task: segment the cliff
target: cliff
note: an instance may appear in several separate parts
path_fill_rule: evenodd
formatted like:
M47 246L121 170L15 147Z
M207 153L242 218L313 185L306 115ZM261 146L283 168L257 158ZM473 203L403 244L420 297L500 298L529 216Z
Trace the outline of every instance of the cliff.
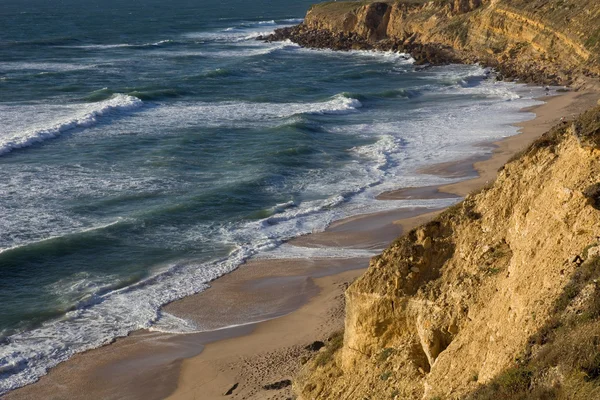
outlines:
M308 363L293 385L301 399L581 399L600 398L600 190L600 107L587 111L573 121L556 127L503 167L496 181L428 223L399 238L381 255L373 258L366 273L346 290L346 316L344 333L331 339L327 347ZM302 25L277 32L267 40L291 39L304 46L348 49L380 49L412 52L418 63L477 62L496 67L505 76L536 82L591 84L599 73L600 2L588 0L443 0L431 1L407 0L399 2L362 2L324 3L311 7Z
M287 38L309 47L326 47L340 49L374 49L407 51L414 55L418 63L477 62L497 68L505 76L533 82L571 84L579 76L597 76L600 72L598 60L600 53L600 3L593 0L404 0L395 2L332 2L315 5L308 11L304 23L291 29L283 30L267 39L272 40Z
M346 291L346 316L344 337L312 361L294 384L303 399L461 399L600 398L600 288L597 283L600 273L600 183L600 107L586 112L572 123L556 127L502 169L496 182L443 213L440 217L400 238L379 256L373 258L365 274Z

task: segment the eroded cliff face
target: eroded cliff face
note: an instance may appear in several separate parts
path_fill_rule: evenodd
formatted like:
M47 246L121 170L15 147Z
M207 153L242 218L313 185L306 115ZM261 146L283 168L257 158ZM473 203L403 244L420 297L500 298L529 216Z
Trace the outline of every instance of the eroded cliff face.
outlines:
M304 23L288 36L305 46L349 48L371 48L412 51L419 62L438 62L440 58L431 55L440 51L445 52L444 58L451 62L479 62L500 69L504 75L529 81L570 84L575 77L583 75L598 75L600 71L598 62L600 37L600 3L594 0L406 0L395 2L337 2L315 5L308 11Z
M587 354L585 362L580 360L561 367L561 357L535 368L531 367L539 354L560 354L560 345L550 341L548 332L566 327L558 337L583 324L591 324L584 337L600 337L599 307L600 291L592 278L600 277L599 244L600 217L600 108L587 112L574 122L557 127L545 135L515 160L507 164L492 185L472 195L431 222L401 237L379 256L372 259L368 271L346 291L346 319L343 346L331 356L311 362L295 383L295 389L303 399L387 399L530 398L589 398L590 394L600 395L597 379L600 374L600 339L583 350L574 342L571 354ZM495 385L492 397L485 397L485 385ZM587 385L586 391L565 389ZM509 397L521 390L527 397ZM543 338L536 344L531 339L537 335ZM573 289L574 278L579 279L577 289ZM589 274L582 274L582 262ZM533 388L543 395L534 397ZM595 313L586 313L591 306Z

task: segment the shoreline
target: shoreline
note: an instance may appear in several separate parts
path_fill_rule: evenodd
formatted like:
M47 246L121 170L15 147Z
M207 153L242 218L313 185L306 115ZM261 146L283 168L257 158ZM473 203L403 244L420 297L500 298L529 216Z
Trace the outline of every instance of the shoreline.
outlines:
M290 390L288 386L272 391L261 390L261 385L276 383L277 375L289 378L299 367L298 357L309 356L304 346L317 339L324 340L343 325L343 289L364 270L369 261L365 259L347 259L259 260L248 263L211 283L211 289L167 305L162 309L181 317L206 320L207 315L190 315L192 309L208 309L222 315L223 310L215 310L209 306L222 301L223 288L233 296L230 304L247 303L241 300L266 292L274 297L260 299L266 303L272 302L277 296L299 291L300 295L275 304L271 310L254 310L256 314L268 315L266 321L196 334L183 335L143 331L137 331L107 346L79 354L54 368L37 382L8 393L5 398L82 398L86 396L108 398L163 398L170 394L173 399L194 398L195 390L202 390L202 398L219 398L237 382L231 398L281 398ZM516 125L522 128L520 133L493 143L494 151L485 160L467 161L468 167L477 170L478 177L447 185L421 188L406 188L384 193L380 196L423 198L439 196L464 196L494 178L499 168L514 154L545 132L562 117L590 107L581 105L598 97L594 92L572 92L542 100L546 103L522 110L536 112L536 118ZM382 217L381 213L356 216L336 222L322 234L311 234L292 240L290 245L322 247L350 240L359 248L373 249L431 218L441 211L413 212L400 217L393 212ZM444 176L466 163L461 161L428 167L426 172ZM354 231L350 239L339 231L339 227L345 225ZM258 377L250 374L260 364L262 382L250 382ZM212 302L206 299L208 307L198 307L197 299L210 297L214 293ZM137 372L125 379L118 371L130 371L133 366ZM197 382L199 374L212 377L201 385ZM269 363L265 351L271 359L281 360L280 365ZM280 263L289 263L291 268L279 268ZM282 364L295 363L295 367L282 368ZM248 310L237 308L241 315ZM70 374L75 368L78 374Z
M314 328L301 315L323 316L323 298L336 292L331 286L331 281L344 278L344 273L328 277L329 279L316 282L321 292L302 307L286 316L259 324L257 330L247 335L210 344L204 352L197 356L182 362L177 389L167 398L173 400L192 399L196 393L202 393L203 398L219 398L229 383L238 385L234 391L239 397L231 398L286 398L292 394L289 389L280 390L277 397L272 397L268 391L260 391L260 384L249 390L239 382L249 383L238 362L234 359L224 360L217 358L229 366L230 370L220 371L209 363L216 360L216 355L227 349L235 353L250 349L250 353L258 359L267 348L256 349L253 343L265 344L270 342L266 338L279 332L299 331L287 346L290 348L307 343L311 340L327 341L328 335ZM571 91L565 94L541 100L545 103L521 110L537 114L534 119L517 124L521 131L517 134L492 143L494 147L492 154L485 158L468 164L477 172L477 177L447 185L419 188L405 188L395 191L382 193L378 199L462 197L479 188L495 177L499 168L503 165L515 154L546 132L560 120L560 114L556 117L558 110L568 114L575 106L579 100L585 102L584 97L590 95L596 101L597 97L595 93L580 93ZM405 232L435 217L441 210L424 212L391 221ZM331 241L314 239L318 233L294 239L301 245L309 245L315 243L326 245ZM438 166L434 172L443 175L448 175L447 171L464 162L459 161L443 166ZM354 219L368 219L377 215L368 214L344 219L336 224L348 224ZM331 326L343 326L343 312L339 319L329 320L329 336L332 330ZM204 374L215 376L215 380L205 383L198 383L198 377ZM343 297L336 297L338 304L329 304L330 308L343 306ZM336 222L321 234L334 233L331 228L335 229ZM280 374L281 380L293 378ZM280 344L279 350L282 351L286 344ZM266 336L265 340L261 341L261 336ZM312 329L313 335L307 334Z

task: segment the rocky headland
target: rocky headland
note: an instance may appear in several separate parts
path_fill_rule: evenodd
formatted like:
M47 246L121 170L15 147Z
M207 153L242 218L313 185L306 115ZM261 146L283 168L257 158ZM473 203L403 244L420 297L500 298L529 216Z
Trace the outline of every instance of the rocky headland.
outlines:
M600 39L600 4L592 0L415 0L386 2L360 1L322 3L312 6L302 24L278 30L274 34L258 39L270 41L290 40L305 47L344 50L358 49L408 52L415 58L417 64L478 63L495 68L504 77L542 84L579 84L582 77L596 77L600 72L598 60Z
M305 399L600 399L600 159L600 108L594 107L556 126L500 169L496 180L428 223L397 239L383 254L372 259L366 273L349 287L345 294L346 312L343 339L331 341L307 364L294 382L295 393ZM418 64L477 63L495 68L501 77L540 84L562 84L595 92L600 68L600 2L588 0L408 0L392 2L330 2L312 6L302 24L278 31L262 40L289 40L310 48L393 50L410 53Z

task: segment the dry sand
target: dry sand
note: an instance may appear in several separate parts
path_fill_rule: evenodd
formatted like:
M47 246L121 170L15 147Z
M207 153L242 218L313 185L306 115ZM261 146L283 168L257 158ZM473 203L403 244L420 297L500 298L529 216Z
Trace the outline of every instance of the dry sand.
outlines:
M78 355L53 369L38 382L9 393L7 399L185 399L286 399L292 396L288 382L302 365L302 361L315 353L305 347L317 340L325 341L334 332L343 327L344 289L368 266L368 259L306 259L293 260L254 260L214 282L209 290L173 303L165 307L163 311L196 321L205 329L217 329L205 333L173 334L139 331L108 346ZM495 178L498 170L510 157L558 122L561 116L569 117L593 106L599 97L595 94L570 92L561 96L543 99L549 102L528 110L536 113L536 119L521 124L524 133L495 143L495 153L489 158L436 165L420 172L448 176L470 176L476 170L480 177L442 187L405 188L380 195L380 199L433 198L463 196ZM326 232L296 239L290 243L297 246L316 247L330 246L374 250L383 248L400 234L432 218L439 210L411 209L355 217L334 223ZM220 329L225 324L241 324L248 320L267 321ZM264 386L280 382L281 388L267 390Z

